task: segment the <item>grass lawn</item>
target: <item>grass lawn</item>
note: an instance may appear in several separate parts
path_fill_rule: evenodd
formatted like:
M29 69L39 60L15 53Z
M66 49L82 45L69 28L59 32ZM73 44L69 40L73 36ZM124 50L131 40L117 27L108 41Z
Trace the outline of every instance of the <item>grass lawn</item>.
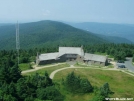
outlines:
M47 71L48 75L49 74L55 70L58 69L66 67L67 67L71 66L69 65L65 63L66 64L59 64L58 66L54 66L45 68L32 72L30 72L23 75L32 75L36 73L39 73L40 75L44 75L45 71ZM38 68L38 67L37 66L37 68Z
M119 71L110 71L102 70L90 69L87 68L83 69L67 69L59 72L55 75L54 80L54 81L59 83L60 84L62 76L64 78L65 78L67 74L73 71L74 71L76 75L78 75L82 78L88 78L88 79L93 86L95 86L99 87L103 85L104 83L108 82L110 87L110 88L114 93L114 94L110 96L112 97L125 98L130 98L134 97L134 77ZM66 97L65 101L88 101L95 95L91 94L77 95L70 94L69 92L66 92L61 86L61 89L60 89L63 94L67 96Z
M20 66L19 67L22 71L30 69L29 68L29 63L22 63L18 65Z

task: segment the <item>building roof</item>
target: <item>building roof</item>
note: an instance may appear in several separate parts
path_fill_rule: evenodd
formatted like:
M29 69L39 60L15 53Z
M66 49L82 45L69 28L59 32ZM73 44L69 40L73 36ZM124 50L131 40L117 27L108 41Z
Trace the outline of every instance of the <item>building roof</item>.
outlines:
M84 58L84 60L90 60L102 62L105 62L107 58L106 56L99 55L93 54L85 53Z
M84 56L84 52L82 47L59 47L59 56L63 55L64 54L77 54L81 56Z
M39 56L39 60L49 60L56 59L59 53L60 52L54 52L56 53L52 53L40 54Z
M84 54L83 48L81 47L59 47L59 52L52 53L40 54L38 59L41 61L45 60L49 60L56 59L61 56L65 54L77 54L84 57L84 60L90 60L102 62L105 62L107 58L106 56L99 55L87 53Z

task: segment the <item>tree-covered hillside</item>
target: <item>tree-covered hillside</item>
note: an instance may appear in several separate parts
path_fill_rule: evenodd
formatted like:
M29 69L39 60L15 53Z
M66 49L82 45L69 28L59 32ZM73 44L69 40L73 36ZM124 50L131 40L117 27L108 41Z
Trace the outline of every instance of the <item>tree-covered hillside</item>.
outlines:
M48 47L51 45L55 46L60 45L68 46L72 45L76 46L77 45L82 45L98 43L101 43L108 42L103 39L102 39L91 33L89 33L85 31L75 28L66 24L60 22L45 20L47 21L43 21L28 23L21 24L19 25L20 29L19 28L20 36L20 44L21 48L27 48L44 47ZM0 49L15 49L15 25L11 25L7 26L1 26L0 29Z

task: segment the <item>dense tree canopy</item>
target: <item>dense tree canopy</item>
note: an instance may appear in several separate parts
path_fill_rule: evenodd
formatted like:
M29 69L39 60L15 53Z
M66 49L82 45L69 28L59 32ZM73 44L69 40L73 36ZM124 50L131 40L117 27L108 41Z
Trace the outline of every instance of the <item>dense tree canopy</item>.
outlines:
M62 83L67 90L73 93L89 93L93 91L93 87L92 86L88 80L89 79L82 79L78 76L75 75L74 72L69 73L66 77L64 81L64 79L62 79Z
M16 52L10 51L2 51L0 52L2 57L1 56L0 67L0 101L35 101L33 100L38 99L41 101L48 100L59 101L63 101L64 98L59 91L60 90L57 90L53 82L49 77L48 73L46 71L43 76L41 76L38 74L37 73L31 76L22 76L21 74L21 70L20 70L16 61ZM11 54L12 52L12 56ZM22 52L21 54L23 54Z

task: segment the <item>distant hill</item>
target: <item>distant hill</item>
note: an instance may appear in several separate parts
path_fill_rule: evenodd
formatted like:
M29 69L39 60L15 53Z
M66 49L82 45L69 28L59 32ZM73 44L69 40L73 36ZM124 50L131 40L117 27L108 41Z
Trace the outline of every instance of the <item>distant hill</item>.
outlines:
M59 45L70 46L83 45L87 44L102 43L109 42L105 40L92 33L88 32L78 29L66 24L59 22L46 20L46 21L33 22L29 23L24 23L19 25L20 29L19 28L20 34L20 44L21 48L28 48L43 47L47 47ZM0 29L0 49L15 49L15 24L13 25L1 26Z
M115 36L113 37L117 36L119 39L119 37L122 38L124 38L120 40L124 40L126 41L125 42L128 40L130 40L132 42L134 42L134 25L132 24L119 24L103 23L89 22L86 22L82 23L67 23L73 26L74 27L88 31L99 34L109 36ZM128 39L126 40L125 39Z
M11 23L0 23L0 26L11 25Z

